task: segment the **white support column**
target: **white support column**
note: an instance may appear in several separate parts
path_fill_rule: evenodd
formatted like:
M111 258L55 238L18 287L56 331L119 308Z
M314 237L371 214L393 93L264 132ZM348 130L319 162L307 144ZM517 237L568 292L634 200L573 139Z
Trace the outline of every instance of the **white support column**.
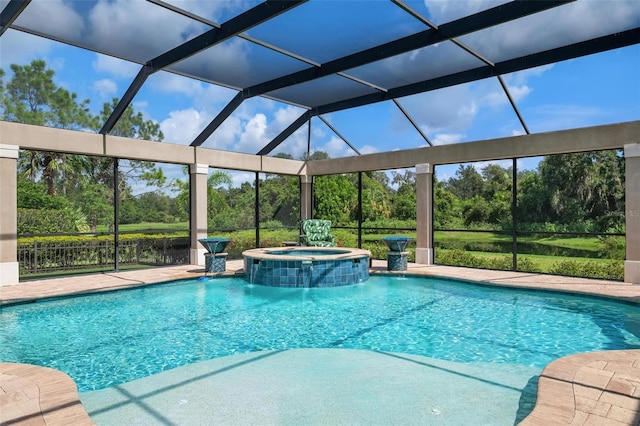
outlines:
M15 145L0 144L0 286L19 284L19 264L17 260L17 161L19 153L19 147Z
M312 218L312 196L313 176L301 175L300 178L300 204L301 220L308 219Z
M626 187L625 192L626 242L626 258L624 266L624 281L629 283L640 284L640 144L624 145L625 167L625 183Z
M417 207L416 216L417 228L416 251L416 263L430 265L434 264L433 233L433 219L432 215L433 197L433 171L430 164L426 163L416 165L416 175Z
M208 237L207 232L208 227L207 220L207 183L209 166L205 164L190 164L190 222L191 226L190 233L190 264L205 266L205 254L207 251L197 240Z

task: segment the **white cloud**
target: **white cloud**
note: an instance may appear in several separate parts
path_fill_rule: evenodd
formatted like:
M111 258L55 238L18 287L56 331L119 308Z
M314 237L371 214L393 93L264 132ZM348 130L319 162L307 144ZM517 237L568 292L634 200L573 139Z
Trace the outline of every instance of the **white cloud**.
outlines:
M234 90L211 84L201 83L200 90L193 94L193 103L194 107L206 110L211 110L216 106L220 106L221 109L224 106L238 93Z
M313 121L312 119L312 126L311 130L312 138L316 139L320 139L325 137L327 135L327 131L326 130L328 129L324 123L320 121Z
M210 117L205 117L199 112L191 108L185 110L173 111L169 114L169 118L163 120L160 124L160 128L165 136L165 141L185 145L190 144L198 135L210 120Z
M215 115L238 93L234 90L211 84L206 83L169 72L165 72L161 71L152 75L147 79L146 86L154 92L162 96L167 94L172 95L176 94L180 96L189 98L190 106L208 115Z
M529 86L525 85L521 85L523 86L508 86L508 89L513 99L516 103L522 100L532 92L532 90Z
M147 79L147 84L155 90L159 92L170 93L180 93L190 97L199 97L204 90L203 83L197 80L166 72L159 72L154 74Z
M10 64L24 65L28 64L35 59L45 59L50 53L55 44L53 41L17 31L9 29L0 38L0 67L10 73Z
M93 85L93 89L100 94L101 99L110 99L117 94L117 84L113 80L107 79L100 79L102 80L95 81Z
M291 106L282 107L272 112L271 108L277 104L272 101L264 102L257 98L257 102L249 103L240 107L228 118L224 122L205 143L208 148L225 149L241 152L252 153L258 152L294 121L302 113L302 109ZM283 144L276 148L273 153L286 152L299 159L306 150L307 140L307 127L303 125L283 142Z
M458 143L464 138L464 134L452 134L442 133L440 134L436 134L432 141L433 145L444 145Z
M187 74L195 74L207 79L229 85L236 84L241 87L236 87L237 90L255 83L250 77L255 77L257 71L249 63L248 57L252 46L240 39L231 39L226 41L183 60L171 66L173 70Z
M503 77L504 81L509 85L525 85L530 79L534 77L538 77L542 75L553 68L555 64L550 64L515 72L504 76Z
M490 165L497 165L505 169L509 168L513 165L511 159L505 159L505 160L483 161L478 162L470 163L478 172L480 172L486 167Z
M467 86L455 86L401 99L401 103L415 121L428 133L435 133L440 132L453 133L463 132L470 127L478 111L478 95L474 96ZM394 112L395 119L401 121L405 127L411 124L398 112Z
M147 81L147 84L157 91L167 93L180 93L190 97L199 98L208 91L213 91L214 94L223 93L236 93L235 91L215 85L208 84L195 79L176 74L170 72L160 71L150 76Z
M430 136L434 134L458 134L465 133L474 125L474 121L479 113L488 108L511 108L507 96L496 78L492 78L475 82L470 84L455 86L415 95L401 99L401 103L424 132ZM524 72L514 73L504 77L505 82L512 97L517 105L529 96L535 88L527 81L541 75L552 67L546 66ZM410 124L402 114L397 111L393 115L393 128L397 131L405 131L409 128Z
M480 11L488 9L502 3L506 3L506 0L457 0L453 1L449 0L425 0L424 2L429 11L430 16L434 21L439 24L448 22L470 14L476 13Z
M135 77L139 71L141 67L140 65L113 57L101 54L97 54L95 60L92 65L95 71L111 74L112 76L129 80Z
M90 44L103 45L105 40L109 40L109 49L117 50L128 59L135 59L141 62L145 62L182 43L196 34L201 33L204 26L192 20L181 17L161 7L150 7L148 2L119 0L111 1L100 0L89 13L89 26L92 32L86 36Z
M369 145L365 145L358 149L359 150L361 154L370 154L379 152L379 149L373 146Z
M303 159L306 153L308 144L308 129L307 125L303 125L291 135L278 147L271 153L275 154L281 152L289 154L295 159ZM316 149L312 138L311 147L312 152Z
M307 148L307 142L306 137L302 137L295 133L288 138L280 145L273 150L269 155L274 155L280 153L284 153L289 154L295 159L299 160L303 158ZM314 150L313 144L311 147L312 151Z
M248 121L244 127L238 143L235 149L241 152L257 152L265 145L269 142L266 135L267 125L267 119L265 115L261 113L258 113Z
M232 187L241 187L242 184L246 182L253 184L255 180L255 173L251 172L239 172L226 170L222 170L225 172L230 174L232 179Z
M493 61L499 61L512 56L521 56L532 52L582 40L587 37L607 34L619 28L633 28L640 19L640 3L632 0L609 1L584 0L554 8L550 11L461 37L460 40ZM510 108L508 100L495 78L434 91L405 98L400 101L427 134L462 134L470 129L479 112L486 108ZM531 117L532 113L549 121L535 129L552 129L572 127L576 125L588 125L586 118L591 117L597 112L592 108L548 106L539 110L527 109L525 117L530 126L536 117ZM443 23L491 7L505 1L463 0L452 1L436 0L424 0L434 22ZM516 104L520 103L535 90L534 79L549 71L554 65L546 65L502 76ZM406 131L410 125L397 111L393 116L395 130ZM444 138L444 143L452 143L448 138Z
M207 146L217 149L230 149L241 133L242 131L242 122L236 117L228 117L224 122L214 133L209 139L213 140L209 146L209 140L207 142Z
M16 20L15 25L38 30L45 34L50 33L62 38L74 40L80 40L85 28L84 22L79 14L75 12L70 2L66 2L62 0L49 0L45 1L33 1L28 4L26 13L20 14ZM55 9L55 13L51 12Z
M332 136L330 140L318 148L318 150L326 152L330 158L338 158L358 155L348 144L338 137ZM361 147L356 147L361 154L370 154L374 153L379 152L379 149L373 146L369 145L365 145Z
M319 149L327 153L329 157L334 158L338 158L350 155L356 155L343 140L333 135L333 137Z
M508 100L503 90L499 89L501 90L489 91L485 94L478 100L483 104L488 106L495 107L506 104Z
M269 113L275 109L276 103L271 100L259 97L253 97L246 100L234 111L233 116L237 116L240 120L246 121L250 120L256 113L260 112Z
M365 74L360 74L356 70L355 74L366 79L374 78L376 82L384 87L394 87L438 77L452 73L482 66L482 62L451 42L445 42L428 46L384 60L377 66L363 68ZM369 76L368 73L379 69L378 74Z
M501 86L500 87L496 82L497 90L490 90L483 94L480 94L477 101L477 105L479 105L479 109L485 106L495 108L510 104L507 96ZM507 87L512 98L516 103L524 99L532 90L529 86L525 85L517 86L512 86L508 85Z
M304 111L302 108L297 107L289 105L283 108L280 108L274 112L275 123L274 124L274 130L279 131L283 130L287 127L302 115ZM301 126L301 128L304 127L306 128L306 126Z
M217 23L223 23L223 16L234 16L246 10L246 5L244 1L232 0L203 1L183 0L172 0L170 3L175 6L211 20Z
M460 37L460 41L479 51L490 60L495 62L582 41L588 38L596 37L635 27L640 17L640 7L637 0L604 1L600 0L583 0L567 4L475 33ZM464 7L467 2L460 1L448 2Z

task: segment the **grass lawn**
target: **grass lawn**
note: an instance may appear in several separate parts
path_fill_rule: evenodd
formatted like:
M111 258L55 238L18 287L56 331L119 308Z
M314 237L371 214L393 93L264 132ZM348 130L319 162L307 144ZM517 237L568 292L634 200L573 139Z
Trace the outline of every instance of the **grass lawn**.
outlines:
M610 261L613 259L601 258L569 257L561 256L536 255L531 254L518 254L518 260L527 259L532 261L539 265L542 270L545 271L549 270L555 263L563 261L571 261L582 262L589 261L605 263ZM495 259L507 257L511 258L512 254L508 253L476 252L468 252L475 256L488 259ZM438 253L449 253L453 250L440 249L436 249L436 260Z
M39 279L54 278L75 275L92 274L104 272L114 272L113 265L108 267L102 267L82 269L45 272L32 274L26 273L20 273L20 280L32 280ZM134 270L155 268L155 265L119 265L119 270Z
M602 250L603 246L598 237L552 236L537 234L518 236L517 241L520 243L532 243L550 246L595 251ZM488 232L439 231L434 232L434 241L452 241L482 243L510 243L513 237L509 234L503 234Z

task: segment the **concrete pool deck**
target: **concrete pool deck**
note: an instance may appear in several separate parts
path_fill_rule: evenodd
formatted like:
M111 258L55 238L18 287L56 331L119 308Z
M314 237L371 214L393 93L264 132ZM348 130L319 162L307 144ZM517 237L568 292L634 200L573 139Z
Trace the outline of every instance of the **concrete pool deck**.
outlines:
M540 375L537 402L534 411L523 421L522 425L640 425L640 350L625 351L611 351L579 354L561 358L549 364ZM83 410L73 381L61 372L41 367L5 363L0 365L0 424L40 425L44 424L77 425L93 424L93 420ZM59 296L114 290L179 279L201 277L205 269L188 265L182 266L78 276L26 282L16 286L0 287L0 304L14 303ZM640 286L624 283L535 274L452 267L409 264L407 274L458 278L492 285L596 295L640 304ZM242 273L243 260L227 261L227 275ZM386 273L386 261L373 260L371 273ZM338 423L353 423L353 418L333 419ZM323 383L305 383L305 389L315 388ZM368 362L374 362L381 355L372 352ZM409 405L388 410L415 410ZM409 415L419 416L422 414L409 411ZM339 362L356 362L345 358ZM391 374L383 380L393 380ZM424 415L432 415L437 412L432 411Z

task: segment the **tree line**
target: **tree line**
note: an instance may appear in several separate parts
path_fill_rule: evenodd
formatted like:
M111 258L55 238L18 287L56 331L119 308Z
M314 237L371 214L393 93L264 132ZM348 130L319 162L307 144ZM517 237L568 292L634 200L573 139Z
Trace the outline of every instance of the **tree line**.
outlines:
M516 208L512 209L513 169L490 163L480 168L473 164L461 164L451 178L440 180L434 175L434 222L436 229L480 229L507 230L513 227L514 215L521 231L624 232L624 160L620 151L597 151L547 156L541 160L536 170L518 170L516 174ZM114 159L51 152L21 150L18 162L18 183L19 233L82 232L95 231L99 225L108 226L113 224L114 181L117 186L120 201L119 224L148 222L167 223L187 222L189 217L189 186L187 168L182 179L168 179L159 165L150 162L121 160L114 180ZM360 214L365 225L376 227L415 227L416 201L416 176L412 169L386 172L370 172L314 177L314 216L332 220L335 226L356 226ZM11 65L12 77L4 84L5 71L0 69L0 116L7 121L91 132L98 132L117 104L118 98L103 104L99 114L91 114L89 99L79 100L76 94L55 85L53 71L41 60L34 60L28 65ZM218 170L210 174L208 180L208 212L210 229L241 229L255 227L256 182L248 181L234 188L229 172ZM265 174L258 181L260 227L297 226L299 218L299 186L297 177ZM129 105L111 133L117 136L162 141L164 137L157 122L147 119ZM326 153L319 151L300 159L310 161L329 158ZM362 212L358 211L358 185L362 182ZM279 157L294 158L286 153L279 153Z

